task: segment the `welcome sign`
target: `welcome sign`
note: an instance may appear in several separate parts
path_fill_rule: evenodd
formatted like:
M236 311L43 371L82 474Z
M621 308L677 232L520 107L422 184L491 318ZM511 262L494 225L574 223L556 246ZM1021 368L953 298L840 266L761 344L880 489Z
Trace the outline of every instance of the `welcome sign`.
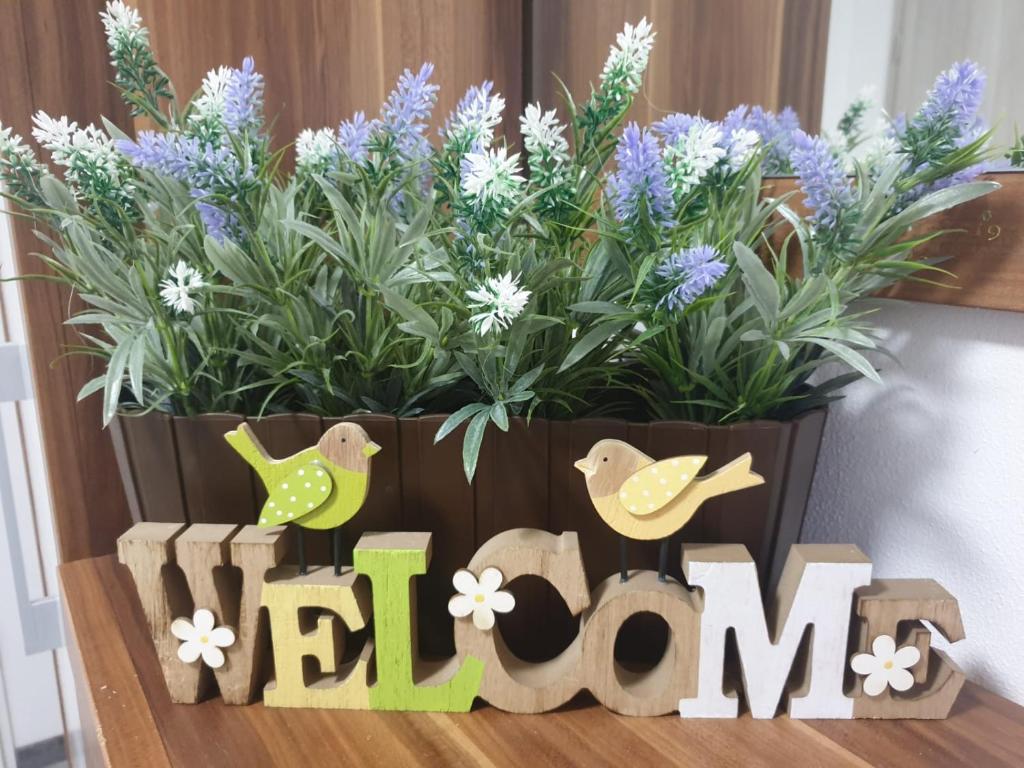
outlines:
M354 567L300 569L284 564L286 529L251 526L139 523L118 540L119 557L132 573L172 699L185 704L211 696L215 683L226 704L249 704L261 692L266 706L419 711L468 711L477 697L508 712L537 713L555 709L586 688L607 708L626 715L651 716L676 712L688 718L736 717L741 697L755 718L773 718L783 706L792 718L944 718L964 683L964 675L943 652L931 647L926 620L953 643L965 636L956 600L934 580L872 578L872 562L853 545L794 545L773 598L764 605L753 560L741 545L686 544L682 569L692 589L649 570L615 574L589 589L576 534L524 529L504 531L482 545L466 568L454 574L452 603L456 656L434 663L418 658L414 578L427 572L432 554L430 533L365 533L354 548ZM581 625L577 638L557 657L534 665L516 658L504 642L493 614L518 609L510 593L501 587L524 574L542 577L556 589ZM639 673L623 668L614 656L615 639L626 619L642 611L660 615L670 629L666 651L653 669ZM343 663L346 638L372 624L372 631L357 656ZM725 654L728 634L734 634L737 660Z

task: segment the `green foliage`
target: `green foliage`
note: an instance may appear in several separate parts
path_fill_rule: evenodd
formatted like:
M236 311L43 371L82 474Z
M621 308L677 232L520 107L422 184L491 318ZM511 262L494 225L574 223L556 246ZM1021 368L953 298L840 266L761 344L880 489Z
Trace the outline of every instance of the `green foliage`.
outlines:
M984 159L989 135L951 142L940 121L908 129L902 149L871 166L853 162L852 201L842 211L843 227L824 233L785 198L765 196L760 170L767 147L754 144L738 159L726 150L734 137L721 133L706 165L685 157L695 177L670 189L667 221L619 222L608 196L607 168L642 75L653 35L645 22L625 30L589 98L578 103L565 91L566 125L538 109L524 117L529 179L508 146L490 146L490 127L465 123L427 156L413 156L418 136L369 124L365 149L325 146L294 175L281 171L282 156L260 130L229 133L210 86L196 100L179 107L171 85L153 60L140 20L121 7L110 25L117 82L131 108L167 129L168 151L203 148L190 177L140 160L123 189L130 206L88 198L79 186L49 175L17 138L0 128L0 172L17 203L40 221L45 263L87 306L67 322L80 329L82 344L73 351L102 357L106 371L82 388L81 397L102 392L105 423L123 406L175 413L309 411L332 417L363 411L397 414L450 413L435 439L462 432L465 475L472 479L486 429L508 430L513 417L569 418L598 414L722 423L761 418L786 418L828 402L857 377L879 378L866 353L876 348L868 310L856 302L893 282L942 270L913 259L913 249L941 233L910 235L919 221L996 189L991 182L950 183ZM849 147L860 142L860 111L854 109L841 130ZM689 255L698 248L715 255L706 274L697 276ZM814 374L828 362L841 362L848 372L826 381ZM694 148L678 142L675 157ZM108 124L112 139L126 139Z

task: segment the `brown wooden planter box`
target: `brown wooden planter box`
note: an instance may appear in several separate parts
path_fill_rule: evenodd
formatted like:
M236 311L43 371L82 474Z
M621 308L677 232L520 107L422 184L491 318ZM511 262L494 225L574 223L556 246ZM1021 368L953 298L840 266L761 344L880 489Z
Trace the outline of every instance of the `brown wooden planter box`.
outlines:
M478 546L500 531L518 527L578 531L591 587L618 570L618 537L599 519L588 498L582 476L572 465L600 438L624 439L657 459L688 453L709 454L708 467L716 467L746 451L753 452L753 469L765 477L766 484L709 501L673 541L671 572L679 576L679 540L743 542L755 557L763 581L776 579L789 548L799 537L826 416L822 409L789 422L757 421L720 427L686 422L629 423L608 418L559 421L513 419L508 434L491 427L486 434L474 483L467 484L461 466L461 431L434 445L434 436L445 415L400 419L384 415L352 415L384 449L374 459L370 496L358 516L341 530L349 547L367 530L429 531L435 534L430 572L419 580L421 648L425 654L452 654L451 624L446 612L453 572L467 564ZM222 437L244 419L228 413L179 418L152 412L144 416L120 415L112 425L113 440L132 515L136 520L253 523L265 496L260 482ZM526 659L550 657L568 643L576 629L557 593L538 580L513 586L521 607L500 621L510 647ZM282 458L316 442L324 430L340 420L292 413L249 421L271 454ZM657 543L630 543L630 567L657 568ZM327 536L307 535L310 562L329 562ZM539 621L562 627L561 633L535 633Z

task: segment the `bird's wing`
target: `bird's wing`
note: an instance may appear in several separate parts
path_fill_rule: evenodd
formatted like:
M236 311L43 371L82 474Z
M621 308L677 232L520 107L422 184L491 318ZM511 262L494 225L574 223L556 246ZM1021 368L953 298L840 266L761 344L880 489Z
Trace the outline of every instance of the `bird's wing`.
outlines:
M317 510L329 497L334 484L330 474L318 463L307 463L298 467L273 488L268 489L269 497L261 512L258 525L262 528L296 521Z
M641 516L653 514L677 497L694 479L707 460L707 456L681 456L660 461L639 470L626 479L619 491L619 501L632 515Z

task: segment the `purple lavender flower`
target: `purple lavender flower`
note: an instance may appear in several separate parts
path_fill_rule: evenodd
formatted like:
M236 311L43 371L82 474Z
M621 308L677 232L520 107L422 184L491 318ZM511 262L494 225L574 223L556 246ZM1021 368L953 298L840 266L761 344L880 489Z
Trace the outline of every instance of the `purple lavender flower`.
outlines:
M135 141L118 140L117 147L136 167L173 178L189 186L191 196L198 201L195 207L208 233L220 242L237 231L237 219L230 213L203 199L215 195L237 201L243 189L254 181L252 167L244 168L229 147L201 141L198 137L150 131L140 131Z
M343 154L354 163L361 164L366 158L371 135L379 123L375 120L367 121L364 113L360 111L354 114L351 120L343 121L338 128L338 143Z
M747 121L747 127L757 132L766 151L763 162L763 172L767 175L785 175L793 171L790 159L794 146L795 135L800 131L799 117L789 106L777 114L755 105L750 111Z
M657 305L671 312L684 308L715 286L729 269L712 246L703 245L681 250L672 255L656 269L656 275L666 281L671 287L659 301Z
M232 194L243 185L253 181L253 171L251 167L244 169L230 147L202 141L197 137L150 131L140 131L135 142L120 139L115 146L137 167L171 177L195 187L209 191L215 190Z
M750 108L745 104L740 104L728 112L722 122L723 134L728 135L735 131L742 129L754 129L749 120L748 115Z
M195 207L208 234L220 243L233 234L236 227L237 222L234 216L211 203L203 201L202 198L207 197L207 193L199 189L192 189L190 195L197 200Z
M953 63L950 69L940 74L928 94L924 103L914 118L914 126L921 127L947 123L952 131L957 135L961 135L976 127L986 81L986 74L977 64L969 60Z
M892 120L889 137L897 142L906 158L904 173L908 175L919 172L941 161L945 155L974 141L986 130L985 124L978 114L986 81L985 73L976 63L966 60L955 64L939 75L918 112L908 120L904 114ZM991 168L988 163L982 162L926 184L918 184L900 197L897 207L903 208L926 194L957 184L965 183Z
M419 160L429 155L430 146L425 134L427 125L439 86L429 83L434 67L430 62L424 63L417 74L406 68L382 109L382 127L393 139L400 155L409 160Z
M490 148L494 137L494 128L500 123L505 103L504 98L497 94L493 94L493 81L485 80L479 86L475 85L470 86L458 104L456 110L450 114L440 135L444 138L446 150L459 154L469 152L483 152Z
M652 224L664 226L669 223L673 197L667 184L659 144L656 137L632 122L624 129L616 151L617 172L608 178L608 190L618 220L629 227L638 226L642 215Z
M136 167L185 181L190 166L189 155L182 150L182 138L175 134L158 132L150 130L138 131L136 140L118 139L115 143L116 148Z
M805 204L813 210L812 220L816 232L826 231L836 226L844 210L854 203L854 194L842 164L827 141L820 137L813 138L801 130L794 135L794 149L791 156L792 165L800 180L801 187L806 197Z
M676 144L680 139L686 135L693 124L696 118L692 115L681 113L675 113L669 115L651 126L652 130L661 136L666 146L671 146Z
M253 57L244 57L241 69L234 70L225 91L224 102L224 125L231 133L239 133L247 129L255 131L261 127L264 83L263 77L255 71Z

